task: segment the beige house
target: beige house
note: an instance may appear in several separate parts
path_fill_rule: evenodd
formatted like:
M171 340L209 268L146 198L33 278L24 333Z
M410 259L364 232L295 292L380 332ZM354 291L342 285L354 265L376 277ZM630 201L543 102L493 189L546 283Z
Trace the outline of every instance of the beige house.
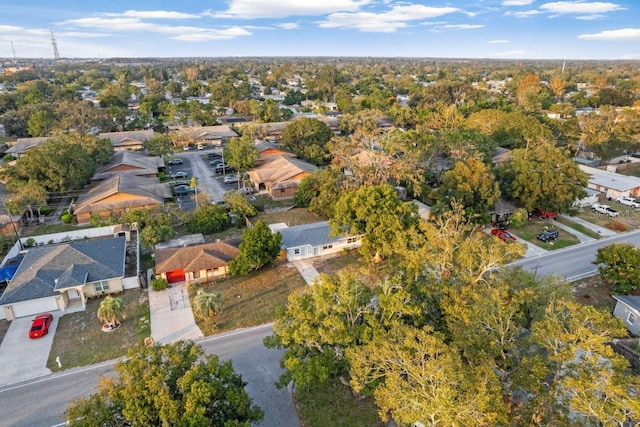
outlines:
M239 253L239 249L225 242L214 242L182 247L157 248L155 254L155 268L156 278L166 279L168 283L184 282L206 282L226 277L228 273L228 262L236 257Z
M39 246L28 249L5 291L0 298L0 307L7 320L34 315L39 313L64 310L73 305L85 307L87 299L106 294L122 292L125 271L126 247L125 236L92 240L80 240L62 244Z
M310 175L318 169L316 166L296 158L292 158L287 156L280 155L275 157L270 161L248 172L249 177L255 190L260 191L266 190L274 199L282 199L291 198L296 194L299 185L303 178Z
M98 170L91 179L92 183L104 180L118 174L131 174L136 176L153 178L158 176L160 170L165 168L165 164L162 158L155 156L154 157L133 151L123 150L113 154L109 163Z
M113 149L115 152L126 150L140 150L144 149L144 143L155 135L153 130L139 130L137 131L114 132L101 133L97 136L101 139L107 139L111 141Z

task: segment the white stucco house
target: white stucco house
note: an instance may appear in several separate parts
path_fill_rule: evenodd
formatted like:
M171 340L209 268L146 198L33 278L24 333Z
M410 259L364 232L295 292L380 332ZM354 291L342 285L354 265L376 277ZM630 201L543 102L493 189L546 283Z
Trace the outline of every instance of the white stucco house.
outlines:
M287 259L290 261L309 258L336 253L345 250L354 249L360 247L361 243L361 236L347 236L343 235L331 236L328 221L319 222L289 227L285 224L281 223L269 225L273 233L280 232L282 236L282 247L286 252Z

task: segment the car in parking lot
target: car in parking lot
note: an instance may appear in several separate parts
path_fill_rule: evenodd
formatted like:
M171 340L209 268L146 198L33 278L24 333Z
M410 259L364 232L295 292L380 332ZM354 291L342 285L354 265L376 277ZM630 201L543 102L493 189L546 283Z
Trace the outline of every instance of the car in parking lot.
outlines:
M237 171L233 167L222 164L215 167L215 170L216 174L224 174Z
M170 177L173 179L183 179L188 177L188 175L187 173L183 171L172 173Z
M235 191L237 192L235 193L247 195L248 194L252 194L253 192L253 188L249 186L244 186Z
M537 235L537 239L542 240L540 241L546 242L553 241L557 239L559 235L558 231L554 229L548 229Z
M167 163L167 165L179 165L183 164L183 160L181 159L176 158L169 160Z
M176 188L180 186L190 186L190 182L188 181L183 181L177 180L179 181L175 181L171 184L173 184L174 188Z
M176 196L181 196L195 194L196 190L195 189L188 186L180 186L175 188L175 192Z
M223 165L224 163L222 159L217 159L209 162L209 166L216 167L219 165Z
M616 199L616 202L621 204L635 208L636 208L640 207L640 203L637 202L634 198L625 196L623 196Z
M48 334L49 328L53 320L53 316L49 313L47 313L36 316L33 321L29 333L29 338L33 339L36 338L42 337Z
M239 177L236 175L228 175L224 177L224 183L229 184L236 183L239 181Z

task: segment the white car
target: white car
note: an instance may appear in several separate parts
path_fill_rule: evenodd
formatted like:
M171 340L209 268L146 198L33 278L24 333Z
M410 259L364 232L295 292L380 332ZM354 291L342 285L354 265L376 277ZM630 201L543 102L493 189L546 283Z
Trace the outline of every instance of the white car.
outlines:
M224 177L224 183L229 184L236 183L239 181L239 177L236 175L228 175Z
M621 204L635 208L639 208L640 207L640 203L639 203L633 198L625 196L623 196L616 199L616 202Z
M249 186L244 186L237 190L236 189L236 193L245 195L252 194L253 192L253 188Z
M188 175L187 173L183 171L178 171L180 172L173 173L171 176L172 179L183 179L188 177Z
M610 206L601 204L594 204L590 207L597 212L607 215L611 217L617 217L619 214L619 212L611 208Z

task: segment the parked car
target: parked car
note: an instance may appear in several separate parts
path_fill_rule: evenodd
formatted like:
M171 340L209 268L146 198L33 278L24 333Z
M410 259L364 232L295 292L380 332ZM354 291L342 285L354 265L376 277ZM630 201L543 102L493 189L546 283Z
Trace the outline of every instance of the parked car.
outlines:
M602 204L593 204L591 209L597 212L607 215L611 217L617 217L619 214L619 212L611 208L610 206Z
M224 177L224 183L229 184L236 183L239 181L239 177L236 175L228 175Z
M175 181L173 182L174 188L180 187L178 186L190 186L190 182L188 181Z
M191 146L187 145L183 147L183 151L187 151L191 150Z
M203 150L205 149L205 145L201 144L198 144L197 147L198 150Z
M616 202L621 204L635 208L639 208L640 207L640 203L637 202L634 198L625 196L623 196L616 199Z
M207 154L207 156L209 160L220 159L222 158L222 154L218 152L211 152Z
M233 167L225 165L217 165L215 169L216 174L224 174L237 171Z
M253 188L249 186L244 186L237 190L236 189L236 193L247 195L248 194L252 194L253 192Z
M167 165L179 165L183 164L183 160L182 159L174 158L176 159L172 159L167 162Z
M497 228L495 228L491 230L491 234L495 236L496 236L503 241L514 241L517 239L507 231L503 229Z
M175 189L175 192L176 196L181 196L195 194L196 189L186 186L180 186Z
M187 173L183 171L172 173L170 177L173 179L183 179L188 177L188 175Z
M33 339L36 338L42 337L48 334L49 328L53 320L52 314L47 313L36 316L32 323L29 333L29 338Z
M559 234L558 230L552 229L548 229L537 235L537 239L538 239L544 242L554 241L558 238Z
M223 165L224 163L222 159L217 159L209 162L209 166L216 167L219 165Z

